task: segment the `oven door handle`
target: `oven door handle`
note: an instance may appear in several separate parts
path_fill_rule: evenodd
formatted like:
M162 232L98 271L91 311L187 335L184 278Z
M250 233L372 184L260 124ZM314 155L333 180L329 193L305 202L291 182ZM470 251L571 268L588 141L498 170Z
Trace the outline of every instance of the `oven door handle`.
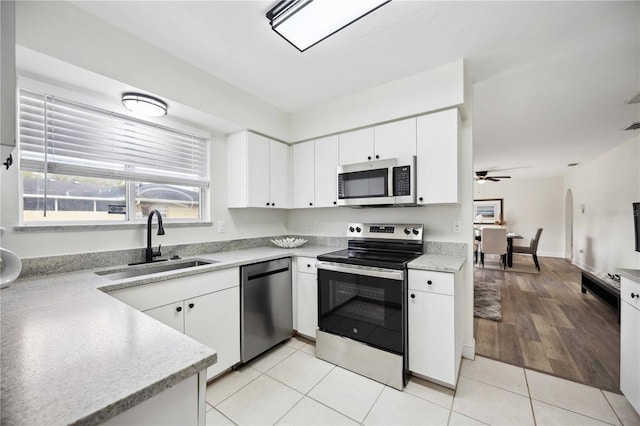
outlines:
M320 261L316 263L316 268L319 270L325 270L344 273L380 278L402 281L404 280L404 271L378 268L365 267L349 265L339 264L331 262L324 262Z

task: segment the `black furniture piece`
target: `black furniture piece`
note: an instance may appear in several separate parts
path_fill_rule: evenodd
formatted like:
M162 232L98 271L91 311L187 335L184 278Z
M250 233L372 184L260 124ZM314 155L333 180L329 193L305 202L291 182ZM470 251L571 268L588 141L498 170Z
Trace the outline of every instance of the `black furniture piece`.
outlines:
M513 246L511 252L514 253L527 254L531 254L533 258L534 263L537 269L540 270L540 268L537 256L537 249L540 236L543 230L542 228L538 228L535 237L531 241L529 247L519 246Z
M588 291L595 296L614 309L617 313L618 325L620 322L620 294L619 283L616 284L613 280L608 280L597 277L597 276L586 271L582 271L581 278L581 291L583 294Z

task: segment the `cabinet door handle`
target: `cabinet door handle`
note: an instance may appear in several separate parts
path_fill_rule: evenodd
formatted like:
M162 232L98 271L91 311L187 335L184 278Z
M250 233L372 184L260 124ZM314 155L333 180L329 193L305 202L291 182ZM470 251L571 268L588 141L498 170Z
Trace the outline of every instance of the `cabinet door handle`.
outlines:
M308 204L311 206L313 206L313 203L311 202Z
M176 310L177 312L181 312L183 308L181 307L177 307Z
M410 297L413 299L415 299L416 295L415 297L415 294L411 294Z
M267 201L266 206L269 206L271 204L268 202Z
M370 160L373 158L370 156L368 156L367 159Z
M419 201L423 202L421 201L423 201L423 197L419 197Z
M194 303L190 303L188 306L190 307L188 308L192 308L190 309L194 308L195 304L194 306Z
M428 280L427 283L428 285L432 285L432 281L430 280Z
M375 158L378 159L380 158L379 155L376 155Z
M640 294L636 294L632 292L631 295L631 297L632 299L636 297L640 298Z
M312 266L309 264L307 264L307 267L309 268Z
M333 201L333 204L335 205L338 203L335 201Z
M275 206L275 203L271 203L271 206Z

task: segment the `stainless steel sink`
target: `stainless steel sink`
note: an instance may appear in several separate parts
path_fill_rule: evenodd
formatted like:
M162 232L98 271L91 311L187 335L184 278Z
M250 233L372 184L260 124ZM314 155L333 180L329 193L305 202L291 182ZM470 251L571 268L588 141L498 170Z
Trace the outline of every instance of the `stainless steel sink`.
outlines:
M130 266L128 267L96 272L96 274L100 275L112 280L117 280L143 276L163 272L192 268L217 263L220 261L211 260L193 259L194 260L176 261L170 261Z

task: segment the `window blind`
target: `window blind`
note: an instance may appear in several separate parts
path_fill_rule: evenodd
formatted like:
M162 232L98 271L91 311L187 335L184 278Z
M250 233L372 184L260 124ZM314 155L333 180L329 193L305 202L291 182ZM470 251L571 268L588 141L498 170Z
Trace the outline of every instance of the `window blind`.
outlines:
M115 113L20 88L19 99L19 125L21 169L30 171L114 179L204 187L209 185L208 141L203 138Z

